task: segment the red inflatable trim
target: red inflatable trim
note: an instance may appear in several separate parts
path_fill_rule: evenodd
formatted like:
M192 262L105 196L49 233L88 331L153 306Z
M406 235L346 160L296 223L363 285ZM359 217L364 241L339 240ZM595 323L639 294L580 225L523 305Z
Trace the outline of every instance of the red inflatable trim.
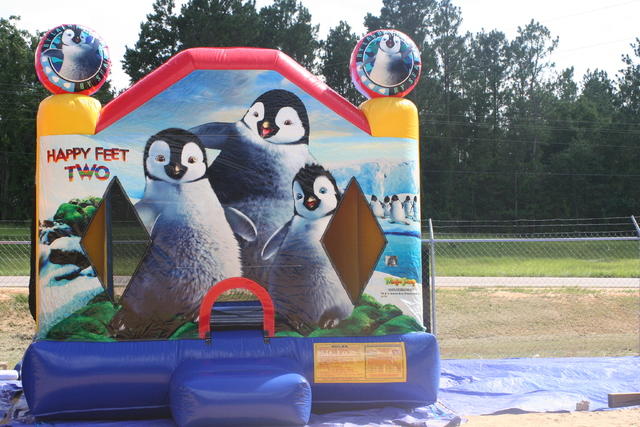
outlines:
M210 331L210 326L211 310L217 299L221 294L228 290L242 288L250 291L256 295L261 303L263 311L263 328L269 337L275 336L275 310L273 302L266 289L255 282L242 277L236 277L223 280L219 282L210 289L204 297L200 307L199 320L199 336L204 339Z
M366 118L360 110L329 87L287 55L277 50L257 48L192 48L179 53L157 69L138 82L104 107L96 128L97 133L109 126L193 71L225 69L230 70L271 70L276 71L329 108L362 130L370 134L370 128Z

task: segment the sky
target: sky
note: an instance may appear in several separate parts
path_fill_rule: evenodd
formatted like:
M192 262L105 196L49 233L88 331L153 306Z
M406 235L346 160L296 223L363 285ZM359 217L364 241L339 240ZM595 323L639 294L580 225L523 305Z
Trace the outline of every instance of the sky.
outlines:
M587 69L603 69L613 76L622 68L621 54L632 54L630 45L640 34L638 19L640 15L640 0L537 0L533 1L493 0L453 0L454 4L461 7L463 19L462 31L502 30L510 40L516 36L518 26L524 26L533 18L548 27L553 35L560 38L559 47L550 59L557 64L558 71L570 66L575 66L575 77L579 80ZM112 68L112 84L120 90L129 86L128 76L122 71L121 62L126 46L133 46L137 40L140 24L151 11L152 0L115 0L105 1L87 0L80 6L75 2L60 0L56 2L40 0L1 0L0 5L0 17L6 18L11 15L21 15L20 26L31 31L39 30L44 31L64 23L71 23L84 25L95 30L108 44L113 63ZM321 38L342 19L347 21L358 35L364 32L363 20L368 11L378 15L383 0L301 0L311 13L314 23L319 24ZM257 0L258 8L272 2L269 0ZM177 5L187 0L176 0Z

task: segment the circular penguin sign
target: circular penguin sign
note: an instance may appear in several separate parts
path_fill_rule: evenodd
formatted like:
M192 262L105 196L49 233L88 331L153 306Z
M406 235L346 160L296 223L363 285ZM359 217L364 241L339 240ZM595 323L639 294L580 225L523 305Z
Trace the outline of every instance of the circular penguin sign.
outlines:
M41 40L37 48L35 60L36 72L41 83L50 91L56 94L67 93L77 93L89 95L97 91L105 82L110 70L110 60L107 47L99 36L88 28L78 25L60 25L47 32Z
M408 36L396 30L387 29L372 31L358 42L351 56L350 69L352 80L360 92L368 98L387 96L395 96L400 97L409 93L416 85L420 77L421 65L420 55L416 45Z

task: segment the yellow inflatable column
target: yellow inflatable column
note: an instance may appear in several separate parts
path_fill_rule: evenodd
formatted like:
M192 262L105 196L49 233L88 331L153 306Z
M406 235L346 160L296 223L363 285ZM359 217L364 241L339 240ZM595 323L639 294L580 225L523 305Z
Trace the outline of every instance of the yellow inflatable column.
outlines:
M407 138L419 140L419 122L417 109L414 103L408 99L397 97L379 97L370 99L361 104L360 107L367 119L370 127L372 136L379 137L386 137Z
M75 134L90 135L95 134L96 125L101 111L101 105L99 101L89 96L76 94L59 94L49 96L40 103L37 116L36 177L36 210L35 214L37 220L39 216L39 205L42 198L39 187L40 179L40 172L39 167L40 163L41 137L53 135L71 135ZM39 267L39 248L36 244L35 262L36 280L36 328L38 328L40 290ZM34 242L39 242L39 228L36 223Z

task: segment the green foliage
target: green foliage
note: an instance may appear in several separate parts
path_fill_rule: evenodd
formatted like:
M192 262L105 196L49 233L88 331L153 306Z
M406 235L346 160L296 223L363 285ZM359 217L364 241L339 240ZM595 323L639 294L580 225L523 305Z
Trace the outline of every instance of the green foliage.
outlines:
M61 204L55 214L53 220L64 223L72 227L76 233L76 234L81 235L83 231L89 223L92 217L95 213L102 198L94 197L88 197L81 199L72 199L70 202Z
M19 18L12 16L7 19L0 17L0 81L0 87L2 87L2 102L0 102L0 219L30 218L32 213L32 200L30 196L33 192L35 131L35 120L38 103L49 93L39 84L33 64L34 53L38 41L37 37L24 30L18 28Z
M104 336L108 336L108 332L105 324L96 318L85 316L75 313L56 324L47 334L47 339L62 340L66 340L73 336L83 336L89 333Z
M316 62L316 52L319 46L317 39L318 26L311 25L311 16L308 10L299 2L295 0L275 0L272 4L261 9L259 13L260 37L259 45L280 50L290 55L294 59L307 68L313 70Z
M318 26L312 26L310 12L297 0L278 0L258 11L255 7L255 2L242 0L191 0L183 5L179 13L175 12L175 2L171 0L156 0L153 5L153 11L141 25L138 39L133 48L127 47L122 66L134 83L159 66L180 50L196 47L232 47L239 46L260 47L280 49L308 68L313 68L319 43L317 39Z
M374 331L373 335L379 336L379 335L402 334L413 331L421 331L423 330L422 326L418 324L416 320L412 317L404 315L394 317L394 318L383 324Z
M322 51L320 58L320 71L328 85L350 101L356 105L362 102L364 98L355 88L351 80L349 66L351 54L358 41L358 37L352 31L348 23L341 21L336 27L330 29L328 34L326 40L321 43Z
M179 339L197 339L199 336L198 325L193 322L187 322L175 331L175 332L168 338L172 340Z
M385 335L379 331L389 330L388 334L401 334L425 330L411 317L412 323L406 320L399 321L394 319L407 317L409 316L402 315L402 311L395 305L389 304L382 305L374 298L368 294L363 294L359 302L354 309L350 317L341 321L337 327L329 329L317 328L309 333L307 337L329 337L354 336ZM296 332L290 331L282 331L277 334L279 336L303 336ZM389 325L384 329L385 325Z

